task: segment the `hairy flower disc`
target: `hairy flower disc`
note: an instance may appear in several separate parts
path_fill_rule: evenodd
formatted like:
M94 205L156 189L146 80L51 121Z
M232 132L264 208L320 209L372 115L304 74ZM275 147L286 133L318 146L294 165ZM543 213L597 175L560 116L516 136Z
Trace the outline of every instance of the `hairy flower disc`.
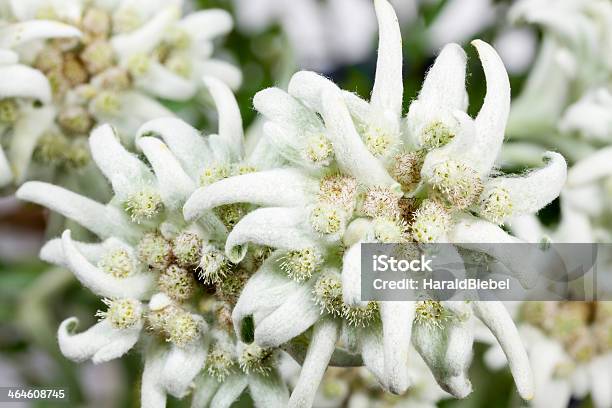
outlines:
M446 234L450 227L450 216L442 206L436 202L431 200L425 200L415 212L410 227L412 237L415 241L425 243L431 243L440 241Z
M196 287L196 283L192 274L188 271L176 265L171 265L163 271L159 276L158 283L159 288L171 298L180 302L187 300L193 295Z
M306 159L315 164L323 166L329 165L333 157L333 147L330 141L323 135L313 135L307 139L304 154Z
M338 275L333 273L324 273L319 277L314 286L313 291L315 303L321 307L321 313L326 312L333 316L340 317L344 312L344 303L342 297L342 284Z
M433 173L433 177L429 180L436 191L440 193L447 202L457 209L462 209L466 208L476 201L483 189L482 181L476 172L469 167L461 163L450 160L442 163L435 167Z
M107 252L98 263L98 267L108 274L118 278L125 278L133 274L135 270L135 261L125 249L120 248Z
M197 322L190 313L184 311L176 314L173 318L169 320L165 329L167 336L167 341L172 343L180 347L183 347L193 342L199 338L201 334L200 328Z
M161 212L163 208L163 203L160 195L155 191L151 189L144 189L128 195L124 205L125 206L125 210L128 214L133 222L140 223L151 219Z
M172 258L172 244L159 234L155 233L146 233L137 246L138 257L140 261L152 268L162 270L168 266Z
M108 306L107 311L99 311L95 314L102 319L108 319L114 328L123 329L131 327L140 320L142 313L141 305L139 301L131 299L118 299L114 300L108 299L103 299L103 303Z
M420 136L421 145L427 150L430 150L444 146L454 138L455 134L451 131L449 127L439 121L435 121L424 128Z
M173 239L173 252L178 263L182 266L186 267L196 265L200 262L202 251L203 240L195 232L182 232Z
M232 354L227 348L217 343L216 344L212 345L207 357L205 369L210 376L214 377L217 381L222 382L231 374L235 371L236 363Z
M357 181L352 177L340 174L332 174L324 177L320 180L318 199L323 202L325 202L344 208L347 212L352 212L355 205L355 200L357 193Z
M397 193L386 187L373 187L366 192L362 205L362 210L365 215L372 217L385 217L393 219L399 217L400 213L399 200L400 198Z
M300 250L295 250L287 252L280 260L280 268L292 279L299 282L302 282L309 279L318 271L324 260L319 251L314 248L307 248Z
M321 234L333 234L338 232L343 228L345 220L344 219L344 215L342 210L334 206L320 202L312 211L310 217L311 224L314 230Z
M247 374L255 373L267 376L272 370L271 366L273 358L273 354L271 349L261 348L256 343L252 343L245 346L238 359L239 365L243 372Z
M409 152L401 153L395 156L392 162L390 170L390 175L402 186L402 190L408 192L412 190L417 186L421 179L421 170L424 159L424 154L420 151Z
M496 224L502 224L506 219L512 215L513 205L508 191L502 187L496 187L486 194L485 198L481 201L480 205L481 211L478 213L486 219Z

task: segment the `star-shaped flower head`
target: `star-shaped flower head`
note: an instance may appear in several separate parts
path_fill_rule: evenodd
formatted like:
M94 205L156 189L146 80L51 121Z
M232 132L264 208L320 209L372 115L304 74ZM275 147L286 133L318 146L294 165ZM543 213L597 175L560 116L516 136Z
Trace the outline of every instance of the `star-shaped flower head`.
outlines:
M161 118L145 123L136 134L135 143L142 153L142 158L126 150L111 125L94 128L89 140L93 160L112 186L115 196L105 205L52 184L28 181L17 192L18 198L38 203L75 221L99 237L100 243L86 243L73 240L69 229L41 249L41 259L69 268L82 284L104 299L107 309L98 313L101 321L85 332L74 334L77 318L66 319L59 328L58 337L62 353L74 361L91 360L96 363L120 357L139 343L144 350L145 362L142 385L142 405L149 407L165 406L166 393L180 398L189 392L193 380L211 359L210 354L219 347L216 333L223 332L232 337L231 311L239 293L259 259L253 252L241 265L232 263L223 255L223 245L229 232L245 211L245 206L232 205L210 211L196 222L186 221L182 215L183 204L202 180L207 180L210 168L225 166L228 175L252 171L256 155L245 157L241 119L236 102L229 88L216 78L206 77L204 81L216 103L219 114L219 133L204 137L195 129L176 118ZM276 385L265 389L281 399L287 393L272 371L266 379ZM256 361L247 366L256 369Z
M375 1L379 25L379 49L375 85L369 102L338 88L334 83L312 72L298 72L292 77L286 92L274 87L260 92L254 99L255 108L266 117L265 136L286 161L276 169L225 179L195 192L183 208L186 218L192 220L218 206L245 201L262 206L245 216L229 234L225 251L230 260L240 261L249 244L266 245L277 249L246 286L232 314L240 338L268 347L284 344L294 352L310 339L300 379L290 399L295 406L309 406L327 364L358 364L361 359L387 389L400 394L410 386L406 368L411 339L443 388L461 398L472 390L465 373L471 357L473 315L484 321L500 342L508 355L520 394L526 399L532 396L531 375L526 355L515 327L503 305L495 302L450 303L406 302L363 302L360 297L360 243L365 242L448 242L485 252L504 263L526 286L531 283L536 272L522 260L513 260L485 243L519 241L499 227L517 213L534 213L558 196L566 174L565 159L555 152L544 154L545 167L523 175L502 175L493 167L503 141L510 100L508 77L496 52L487 44L478 40L473 42L479 53L487 80L487 92L482 108L474 120L466 114L465 53L458 45L450 44L443 48L406 117L402 119L402 64L401 39L394 11L386 0ZM244 321L254 323L254 337L242 330Z
M173 114L157 99L185 101L198 95L202 75L217 77L235 89L242 79L239 70L230 64L211 57L214 50L212 41L232 29L231 15L221 10L203 10L181 17L181 0L139 2L127 0L117 2L81 1L60 2L41 0L24 2L11 1L0 32L0 61L4 78L0 86L0 106L2 127L7 138L8 150L0 159L0 176L5 185L10 178L19 185L28 177L31 160L43 167L45 175L56 170L70 170L82 168L90 162L85 135L99 123L112 123L127 146L133 145L132 137L140 125L148 120Z

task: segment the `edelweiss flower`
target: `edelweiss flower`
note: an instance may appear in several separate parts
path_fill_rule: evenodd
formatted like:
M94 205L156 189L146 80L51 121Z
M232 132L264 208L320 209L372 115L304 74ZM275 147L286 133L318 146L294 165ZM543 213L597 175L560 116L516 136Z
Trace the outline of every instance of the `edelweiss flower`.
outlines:
M228 32L232 26L231 17L223 10L208 10L192 13L180 19L181 0L139 2L128 0L113 3L77 1L66 2L41 1L11 2L2 18L3 25L0 31L0 58L3 80L0 84L0 119L8 150L8 160L0 153L0 181L6 183L10 177L19 185L26 179L31 159L43 165L46 173L55 168L73 169L85 166L90 161L85 137L97 123L112 123L129 146L134 141L129 139L143 122L154 118L173 115L156 98L179 101L189 100L198 93L201 75L215 76L234 88L240 84L241 76L238 69L225 62L210 57L213 52L212 40Z
M498 339L507 355L520 393L526 399L532 398L532 381L527 356L510 315L500 302L363 302L360 297L360 243L365 242L450 242L487 253L503 262L525 285L535 278L530 266L520 260L511 260L484 243L519 242L498 226L517 214L534 213L558 196L566 177L566 161L557 153L549 152L544 155L546 166L523 176L498 176L493 166L502 143L511 100L507 74L495 50L480 40L472 42L480 54L487 80L487 92L483 106L475 120L466 115L467 99L465 84L466 55L457 44L446 45L429 72L417 100L412 103L406 118L402 119L402 65L401 38L395 13L387 0L374 1L379 21L379 53L375 83L370 103L337 88L333 83L312 72L297 72L289 82L288 93L274 87L256 94L254 105L269 121L264 125L265 136L286 161L284 167L228 178L196 191L184 206L186 220L194 220L218 206L246 202L263 206L244 217L227 237L225 254L236 263L244 257L249 243L277 248L246 285L233 312L234 325L241 340L265 347L283 346L304 361L301 375L290 399L290 406L310 406L327 365L365 364L385 387L395 393L402 393L411 385L406 367L411 340L444 390L462 398L472 390L465 373L471 357L473 315L483 321ZM242 328L254 324L254 333Z
M560 150L572 161L578 160L593 152L594 148L610 143L610 116L605 114L605 110L610 104L609 78L612 71L612 4L605 0L559 0L551 10L550 2L543 0L524 0L515 4L509 13L513 22L524 22L541 26L544 33L538 57L524 88L513 105L509 121L508 132L510 136L536 142L546 147L552 146Z
M594 407L603 408L612 406L612 395L609 388L612 381L612 302L559 302L546 301L542 302L523 302L519 310L520 332L528 351L534 373L536 394L531 406L559 408L567 407L572 397L581 399L591 395ZM487 362L494 367L502 367L505 363L505 359L498 348L494 347L485 354Z
M17 191L17 197L43 205L75 221L97 235L102 241L94 244L73 241L69 229L41 249L41 259L69 268L84 286L103 298L108 310L99 312L100 322L81 334L72 333L78 322L76 318L67 319L60 326L58 335L61 352L72 360L102 362L122 356L139 342L144 350L145 362L142 384L142 405L146 407L165 406L166 393L182 398L189 391L192 382L207 362L211 364L218 342L218 331L234 334L231 325L231 310L239 292L251 273L246 262L241 265L230 264L219 248L225 240L228 232L243 214L244 206L232 205L210 211L197 222L188 222L182 218L182 206L198 185L208 183L212 174L241 174L251 170L257 156L244 157L242 126L238 108L229 88L217 79L206 76L204 80L219 110L219 134L202 137L199 132L178 119L162 118L145 123L138 131L135 143L142 153L146 162L126 150L121 144L115 131L107 124L94 129L89 139L93 160L112 185L114 196L106 206L57 186L40 182L27 182ZM261 387L268 393L275 391L278 399L287 394L279 381L270 386L266 381ZM247 373L257 368L257 360L240 367ZM249 265L257 266L256 254L250 254ZM259 382L249 380L252 390Z

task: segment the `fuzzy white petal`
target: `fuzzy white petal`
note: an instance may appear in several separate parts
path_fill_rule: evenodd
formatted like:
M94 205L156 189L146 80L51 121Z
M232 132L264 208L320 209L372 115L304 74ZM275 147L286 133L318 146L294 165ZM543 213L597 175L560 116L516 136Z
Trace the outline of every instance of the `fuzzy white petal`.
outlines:
M126 196L143 185L150 185L154 183L155 179L152 172L149 169L138 157L126 150L120 142L113 128L109 125L102 125L93 130L90 136L89 141L92 157L97 166L111 183L115 194L124 200Z
M390 3L385 0L375 0L374 2L379 28L379 45L375 79L371 99L372 106L384 112L389 112L399 120L402 110L403 89L402 68L402 41L399 24L395 13Z
M389 175L383 166L367 149L356 130L349 112L341 93L337 90L331 89L323 90L322 103L323 107L322 115L328 130L328 135L333 146L336 160L340 168L343 172L352 176L361 182L369 186L391 186L397 183Z
M202 212L222 205L234 203L250 203L265 206L281 206L285 207L296 206L309 202L318 188L318 183L313 179L294 169L286 168L246 174L224 179L205 187L200 188L194 192L184 206L184 215L187 220L194 220L200 217Z
M273 254L267 259L256 273L247 281L233 310L232 314L232 318L237 336L244 341L242 330L242 322L245 317L255 314L263 310L270 311L278 307L293 293L299 290L301 285L294 281L289 279L278 270L279 258L278 254Z
M145 299L149 298L155 286L155 274L146 272L139 273L123 278L118 278L104 272L90 263L84 255L77 248L71 238L70 230L66 230L62 235L62 246L66 262L66 266L74 273L76 278L86 287L99 296L111 298L124 298Z
M178 75L162 65L156 62L152 62L149 67L147 73L135 79L134 83L138 88L142 89L150 94L160 98L179 101L185 101L193 97L197 91L197 87L193 82Z
M229 148L232 160L238 160L242 158L244 153L244 148L243 144L244 136L242 125L242 119L237 102L230 88L223 82L216 78L208 76L204 76L203 81L210 93L215 103L218 114L218 135Z
M166 355L160 380L160 384L166 389L169 394L179 398L184 397L187 393L192 382L204 365L208 351L208 342L200 340L183 347L172 346ZM192 315L196 318L202 319L200 316Z
M128 33L114 36L111 40L111 44L120 59L125 59L137 53L150 53L162 41L167 29L179 16L179 10L173 6L168 6L156 13L154 17L141 27Z
M137 228L131 224L124 214L116 208L104 205L90 199L57 186L47 183L31 181L23 184L16 194L17 198L26 201L30 201L46 207L71 219L93 232L103 239L112 236L117 236L130 241L136 241L140 235Z
M386 387L385 380L384 351L382 330L378 327L374 327L361 331L359 338L360 342L360 349L363 359L363 364L376 378L383 387Z
M288 86L288 93L316 111L321 112L322 110L322 91L325 89L338 89L336 85L331 81L323 76L311 71L299 71L292 76Z
M499 261L508 268L511 273L526 287L531 287L538 280L538 272L532 259L526 256L517 259L515 255L511 250L512 245L499 245L502 244L514 244L524 242L510 235L498 226L487 221L473 217L464 216L457 223L449 235L450 242L456 243L458 246L479 252L483 252L491 256Z
M5 65L10 65L17 64L19 59L19 55L15 52L11 50L5 49L0 49L0 65L4 66Z
M598 179L612 175L612 145L599 150L595 153L575 163L569 171L567 180L568 186L573 187L592 182Z
M322 124L320 120L316 114L305 106L298 100L284 91L278 88L267 88L257 93L253 100L253 105L257 111L269 119L281 125L285 125L300 131L311 131L315 132L320 131Z
M534 382L533 375L529 361L528 356L517 329L511 317L503 303L496 301L487 301L485 302L472 302L472 306L476 316L489 328L498 341L504 351L508 360L510 369L517 387L519 393L523 399L528 400L532 399L534 394Z
M0 99L15 97L20 98L31 98L45 103L49 103L51 99L51 88L47 79L40 71L24 65L8 65L4 66L0 66Z
M339 336L339 328L336 322L326 319L322 319L314 326L312 338L308 350L306 358L302 367L298 381L291 395L288 406L292 408L307 408L312 407L317 389L322 379L334 349Z
M35 108L30 107L22 109L21 116L15 124L8 153L8 157L12 167L14 177L17 184L21 183L27 178L27 171L31 161L33 152L40 137L50 127L53 122L55 112L52 107Z
M535 170L521 177L500 177L490 180L486 185L486 190L498 187L505 189L509 194L512 205L512 213L517 215L524 214L532 214L537 212L558 197L565 184L567 173L567 165L565 159L560 154L553 152L546 152L543 157L546 166L540 169Z
M33 40L52 38L60 38L79 37L83 34L77 28L63 23L45 20L34 20L10 24L0 30L0 48L13 48Z
M180 161L182 166L191 176L194 180L198 177L203 163L209 163L212 159L212 153L206 143L204 138L199 131L180 119L172 117L164 117L151 120L143 124L137 132L137 139L146 136L158 136L162 138L168 147Z
M385 384L389 391L395 394L403 394L410 385L410 380L408 375L407 366L412 328L412 324L415 314L415 302L392 301L379 302L383 333L384 365L384 370Z
M195 183L185 172L176 158L164 143L158 139L153 137L142 137L137 142L138 147L141 149L151 164L156 176L162 200L167 207L174 210L179 210L196 187Z
M196 41L200 41L212 39L215 37L229 33L233 26L232 16L227 11L219 9L205 9L207 10L197 11L189 14L176 24L177 26L186 31Z
M242 73L239 68L236 67L228 62L221 60L212 58L205 61L195 62L193 70L197 73L197 77L205 76L209 77L213 77L223 82L233 90L235 90L239 88L242 82Z
M58 339L60 350L65 357L77 362L81 362L91 359L95 363L102 363L122 356L130 350L138 340L143 326L143 321L142 319L129 328L122 329L114 328L106 318L84 332L74 334L73 331L78 325L78 319L73 317L63 321L60 325L58 331Z
M612 406L612 371L610 367L611 359L609 355L605 355L594 359L589 366L591 385L591 396L593 400L593 403L596 408L603 408Z
M141 406L144 408L166 408L166 391L159 383L165 361L163 349L156 345L151 345L145 352L144 365L144 369L142 377L141 390Z
M115 247L121 245L115 239L111 238L104 243L89 243L74 241L73 242L79 252L87 259L91 261L98 260L107 252L109 247ZM66 259L64 255L63 247L61 238L55 238L45 243L41 249L39 255L40 259L46 262L66 266Z
M237 223L227 238L225 250L226 254L233 262L237 262L244 257L246 249L243 245L249 242L256 244L269 246L274 248L289 249L300 249L318 246L313 234L304 227L302 222L307 217L302 208L292 208L273 207L258 209L248 214Z
M209 376L205 374L200 374L194 381L195 385L192 397L191 408L198 408L205 407L209 406L209 405L221 384L213 377Z
M233 375L224 380L214 397L210 405L210 408L229 408L240 395L247 386L248 384L248 380L246 376L242 375Z
M281 377L276 372L266 376L256 374L250 375L248 381L250 394L256 407L283 408L287 406L289 398L289 392L285 383Z
M361 300L361 242L357 242L350 247L345 253L343 258L341 278L342 276L342 291L344 303L350 306L364 306L368 303Z
M465 111L468 103L468 96L465 87L466 64L467 58L463 49L457 44L452 43L446 45L441 51L430 70L429 70L419 93L418 101L424 106L427 111L432 111L444 107L452 111L458 110Z
M490 45L480 40L475 40L471 43L476 47L480 57L486 78L487 90L483 104L475 120L478 138L477 147L481 153L480 160L475 164L475 168L481 175L489 172L498 156L503 141L510 108L510 87L508 75L498 54Z
M472 337L471 328L466 328L464 323L444 322L440 327L425 323L415 325L413 336L413 342L420 355L430 368L440 386L457 398L465 398L473 390L467 375L467 369L471 359Z
M299 289L294 291L287 298L284 303L257 324L255 328L255 342L262 347L276 347L288 341L302 333L315 323L321 316L321 309L312 301L312 288L308 285L302 285Z

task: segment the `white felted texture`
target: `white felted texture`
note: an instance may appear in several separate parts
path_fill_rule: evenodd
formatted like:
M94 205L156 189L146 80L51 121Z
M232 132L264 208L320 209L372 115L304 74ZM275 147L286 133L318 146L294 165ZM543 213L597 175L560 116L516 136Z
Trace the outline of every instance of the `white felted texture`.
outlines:
M197 42L205 40L209 40L221 35L229 33L233 26L232 16L227 11L219 9L207 9L190 13L177 23L179 27L189 33L192 38Z
M180 11L174 6L168 6L159 11L156 15L139 28L128 33L117 35L111 38L111 45L121 60L124 60L135 54L140 53L147 54L154 50L157 45L162 41L168 27L178 19Z
M256 407L283 408L287 406L289 398L289 392L284 381L276 371L265 376L255 373L249 375L248 382L250 395L254 402Z
M247 376L239 374L228 376L218 389L210 405L210 408L229 408L232 404L240 395L247 386L248 384L248 380Z
M467 376L467 368L470 363L472 342L470 330L455 323L444 322L438 327L425 323L415 325L412 339L415 347L432 372L438 383L442 388L457 398L465 398L472 390L471 384Z
M205 187L200 188L194 192L184 206L184 215L187 220L194 220L200 217L203 212L222 205L237 203L250 203L262 206L274 206L285 207L298 206L311 201L318 188L317 181L305 175L298 170L290 168L284 169L275 169L226 178Z
M289 402L288 407L293 408L305 408L312 407L317 389L322 379L334 349L339 336L339 327L337 323L331 320L325 319L321 319L314 327L310 345L296 385L291 395Z
M378 21L379 31L379 37L378 54L375 79L371 99L371 105L379 110L383 112L388 112L393 116L399 119L402 112L403 86L402 71L402 41L400 29L396 14L393 8L389 2L385 0L375 0L374 4Z
M533 260L528 256L517 258L512 250L512 245L499 245L502 244L514 244L524 242L510 235L498 226L487 221L473 217L463 216L455 225L449 236L449 240L459 246L468 249L488 254L503 264L521 283L525 287L532 287L538 279L538 270L536 270Z
M572 188L584 184L593 182L601 178L606 177L612 174L612 145L599 150L586 158L581 160L574 164L568 173L567 181L568 187Z
M113 129L110 125L103 125L94 129L89 138L90 151L97 166L107 179L111 182L115 195L121 200L125 200L130 193L137 191L145 186L151 186L155 185L155 177L148 167L135 155L127 151L123 146L119 140Z
M58 329L58 339L60 350L65 357L77 362L82 362L90 359L95 363L102 363L122 356L130 350L138 340L143 326L143 321L139 320L134 326L124 329L114 328L106 318L85 331L77 334L72 334L78 323L78 319L74 317L65 320L61 323Z
M49 103L51 99L51 89L48 81L44 75L40 71L24 65L5 65L0 67L0 99L15 97L16 98L29 98L38 100L44 103Z
M194 180L200 175L201 168L212 160L212 154L204 138L199 131L180 119L171 117L163 117L151 120L145 123L138 129L136 138L148 136L159 136L178 159L183 167Z
M567 165L565 159L560 154L553 152L546 152L543 157L546 166L540 169L534 170L524 176L518 177L500 177L490 180L486 185L486 190L497 188L503 188L508 192L513 208L513 215L535 213L557 198L565 184L567 173Z
M238 262L244 257L246 248L240 248L248 242L287 250L317 247L318 243L312 233L303 224L307 213L301 208L270 207L258 209L248 214L237 223L227 238L225 251L227 256L234 262Z
M255 342L262 347L267 348L276 347L301 334L321 318L321 308L312 301L312 286L308 284L302 285L291 293L281 305L262 320L256 323L255 332Z
M240 160L244 154L244 136L242 124L242 118L234 95L229 87L222 81L214 77L208 76L204 76L202 80L208 89L214 101L218 114L218 136L227 147L230 153L230 160L235 161Z
M322 97L322 103L323 109L322 114L328 132L328 136L332 143L336 160L341 170L368 186L391 186L396 184L379 161L368 151L355 127L347 107L339 90L333 89L324 89Z
M0 29L0 48L13 48L34 40L52 38L61 38L80 37L82 34L78 29L72 26L58 22L46 20L34 20L9 24Z
M149 298L155 286L155 282L156 276L152 273L143 272L134 274L124 278L118 278L106 273L90 263L82 253L80 253L71 238L69 229L62 234L62 247L66 265L80 282L94 293L102 297L113 298L122 298L145 299Z
M497 301L485 301L483 302L473 302L472 306L476 316L488 327L496 338L503 350L508 360L509 366L519 393L523 399L528 400L532 399L534 394L534 382L533 375L527 354L517 329L510 315L503 304Z
M197 88L194 82L175 73L156 61L151 61L147 71L144 75L135 78L134 83L136 87L145 91L149 94L161 98L180 101L187 101L195 95Z
M414 319L416 302L392 301L379 302L383 333L384 367L384 374L385 384L391 393L400 395L404 393L410 385L407 368L409 350L412 331L412 323Z
M75 221L103 239L112 236L123 238L129 241L136 241L140 235L137 227L131 224L124 213L118 209L110 206L106 206L90 199L57 186L47 183L31 181L23 184L16 194L18 199L36 203Z
M510 108L510 87L508 75L501 59L495 50L488 43L475 39L472 43L477 50L481 60L486 79L487 90L483 104L475 120L478 142L473 148L479 150L481 154L479 161L473 164L475 169L480 175L488 174L497 158L503 141Z
M173 210L179 210L190 195L196 188L196 184L183 169L177 159L163 142L156 138L150 137L143 137L138 140L137 144L151 164L157 178L159 191L164 205Z

